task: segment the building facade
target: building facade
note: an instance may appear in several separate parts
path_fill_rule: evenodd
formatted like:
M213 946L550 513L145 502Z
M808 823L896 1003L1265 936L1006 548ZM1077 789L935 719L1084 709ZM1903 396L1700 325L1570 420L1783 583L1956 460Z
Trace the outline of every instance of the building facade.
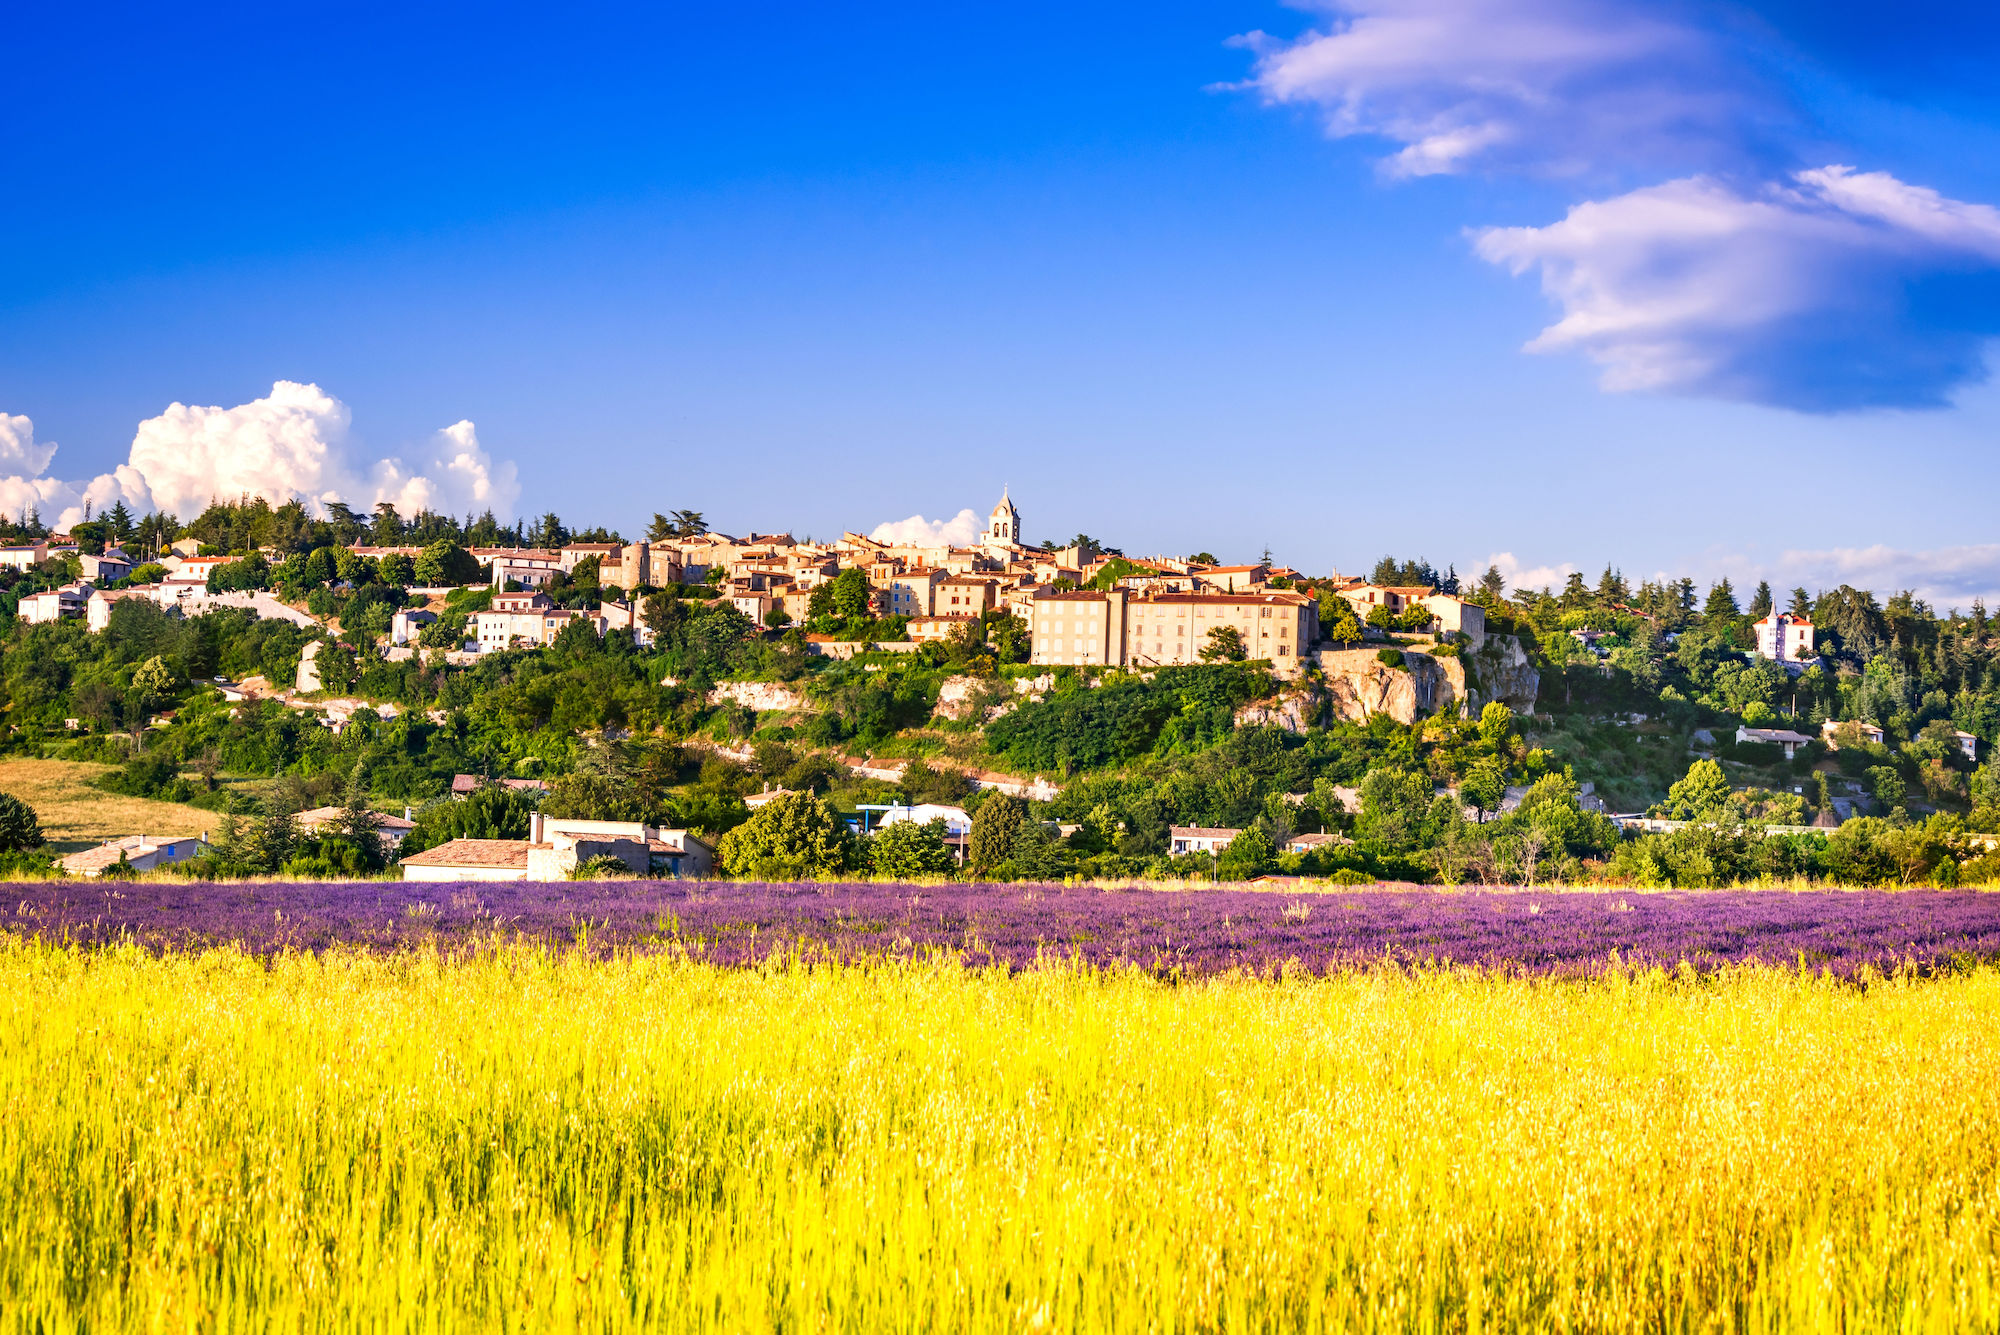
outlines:
M1753 626L1756 636L1756 654L1783 664L1802 664L1815 660L1815 627L1809 619L1774 610Z
M1317 602L1307 595L1285 590L1240 594L1163 594L1140 598L1117 588L1109 591L1037 592L1031 603L1031 661L1037 665L1147 667L1199 663L1217 628L1235 629L1247 658L1269 660L1280 675L1296 674L1318 636Z

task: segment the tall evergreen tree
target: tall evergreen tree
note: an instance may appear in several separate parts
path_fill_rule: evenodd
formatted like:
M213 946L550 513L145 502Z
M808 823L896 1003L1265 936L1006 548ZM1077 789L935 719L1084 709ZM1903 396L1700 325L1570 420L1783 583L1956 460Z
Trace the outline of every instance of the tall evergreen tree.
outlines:
M1758 585L1746 614L1753 620L1761 620L1772 612L1774 603L1773 593L1768 580L1761 580Z
M1725 577L1711 587L1703 606L1702 619L1711 624L1735 620L1740 614L1740 609L1731 582Z

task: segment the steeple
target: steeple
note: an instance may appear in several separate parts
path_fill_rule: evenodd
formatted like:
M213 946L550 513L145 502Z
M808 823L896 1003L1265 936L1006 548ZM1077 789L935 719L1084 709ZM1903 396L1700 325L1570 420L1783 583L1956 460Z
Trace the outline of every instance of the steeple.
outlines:
M1016 545L1020 543L1021 523L1020 514L1011 501L1008 488L1003 485L1003 495L991 514L984 540L990 545Z

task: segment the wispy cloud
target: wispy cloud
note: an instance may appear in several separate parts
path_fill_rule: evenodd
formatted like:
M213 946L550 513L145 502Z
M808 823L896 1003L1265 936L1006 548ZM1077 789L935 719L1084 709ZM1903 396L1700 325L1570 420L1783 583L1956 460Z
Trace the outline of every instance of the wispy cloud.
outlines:
M1845 584L1873 591L1883 597L1908 589L1940 609L1967 609L1975 598L1984 600L1989 607L2000 607L2000 544L1989 543L1924 550L1901 550L1884 545L1786 550L1772 566L1769 577L1774 585L1803 586L1814 592Z
M1785 120L1784 99L1755 74L1731 43L1647 5L1576 0L1320 0L1325 26L1287 43L1256 32L1241 40L1259 55L1249 86L1276 103L1317 106L1334 136L1368 135L1403 145L1381 164L1393 176L1419 176L1491 169L1578 175L1609 165L1657 164L1672 169L1709 168L1750 158L1767 125Z
M1943 406L1957 389L1986 375L1985 345L2000 329L2000 210L1949 198L1885 172L1824 165L1790 89L1776 74L1788 61L1749 42L1756 24L1724 24L1716 9L1619 0L1319 0L1320 27L1288 43L1255 34L1245 40L1258 54L1250 86L1272 102L1320 107L1332 134L1373 136L1397 146L1382 166L1398 177L1477 171L1649 184L1582 203L1548 226L1472 229L1479 254L1520 274L1534 269L1563 314L1528 349L1581 352L1604 367L1603 388L1735 399L1808 411Z
M1983 341L2000 331L2000 309L1966 322L1921 319L1908 300L1912 285L2000 270L2000 210L1953 200L1887 175L1830 165L1747 193L1710 177L1686 178L1575 207L1563 221L1541 228L1489 228L1476 234L1479 254L1518 273L1535 268L1563 316L1527 345L1532 352L1579 350L1604 367L1603 386L1611 390L1656 390L1777 404L1812 411L1876 405L1937 406L1954 388L1983 374Z

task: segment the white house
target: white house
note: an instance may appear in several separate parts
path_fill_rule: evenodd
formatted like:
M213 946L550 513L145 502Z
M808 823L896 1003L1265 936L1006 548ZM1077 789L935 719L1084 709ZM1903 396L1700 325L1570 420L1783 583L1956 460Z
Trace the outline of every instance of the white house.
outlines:
M31 545L0 546L0 568L7 568L24 571L47 560L48 552L46 543L39 542Z
M1811 739L1795 731L1784 729L1755 728L1739 726L1736 733L1737 744L1752 743L1774 744L1782 747L1785 761L1792 760L1798 747L1808 744Z
M1169 853L1175 856L1196 853L1216 854L1225 849L1238 836L1242 833L1242 829L1195 827L1171 827Z
M22 597L17 606L17 617L30 624L43 624L84 617L88 599L95 590L89 583L82 582Z
M425 609L417 608L405 608L396 610L391 623L391 641L393 645L404 646L414 643L424 627L437 621L437 615Z
M923 825L935 819L944 819L948 835L956 836L969 835L972 823L971 817L961 807L932 803L909 805L891 805L885 808L878 821L878 827L907 822Z
M473 613L477 652L486 653L516 647L541 647L552 643L568 623L581 617L600 638L605 630L605 617L580 610L554 608L548 596L538 593L495 593L491 600L491 610Z
M98 583L107 583L123 578L131 572L135 563L124 551L116 547L112 547L97 555L85 553L79 557L81 572L85 579Z
M1757 637L1756 654L1783 664L1807 664L1817 659L1814 649L1815 628L1809 619L1774 610L1753 626Z

